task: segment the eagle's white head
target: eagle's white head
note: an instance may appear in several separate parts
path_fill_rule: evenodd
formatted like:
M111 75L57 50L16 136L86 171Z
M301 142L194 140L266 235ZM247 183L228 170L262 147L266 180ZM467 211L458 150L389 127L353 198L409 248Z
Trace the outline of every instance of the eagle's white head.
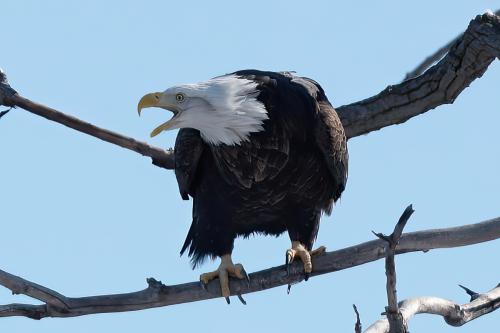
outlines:
M171 87L163 92L150 93L142 97L138 105L139 115L144 107L159 107L175 113L173 117L153 130L151 136L155 136L165 130L183 128L193 128L199 130L202 138L205 142L216 145L221 144L233 145L248 140L250 133L263 131L263 121L269 118L263 103L257 100L258 93L257 84L253 81L233 75L228 75L215 78L207 81L194 84L188 84Z

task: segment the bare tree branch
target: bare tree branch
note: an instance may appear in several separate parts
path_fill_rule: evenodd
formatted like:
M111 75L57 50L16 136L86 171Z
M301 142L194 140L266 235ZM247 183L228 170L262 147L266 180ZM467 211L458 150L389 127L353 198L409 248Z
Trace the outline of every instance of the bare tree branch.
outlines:
M406 80L417 77L423 73L436 62L442 58L450 49L456 43L462 38L464 34L462 33L456 37L447 44L439 49L434 53L425 59L413 70L407 73L404 80ZM500 10L497 10L494 15L500 16Z
M354 137L392 125L402 123L413 117L428 111L440 105L452 103L458 95L476 79L482 76L492 61L500 56L500 17L490 13L486 13L475 18L461 37L456 40L451 47L448 54L438 63L420 76L392 86L388 87L377 95L359 102L337 108L348 138ZM31 101L19 95L7 83L0 80L0 105L13 106L18 106L28 111L77 130L152 158L154 164L163 168L170 169L174 168L174 156L173 151L154 147L126 136L101 128L40 104Z
M5 99L4 104L11 106L15 106L19 107L50 120L57 122L76 130L90 135L105 141L136 152L144 156L152 157L153 164L166 169L174 169L174 158L173 150L165 150L148 144L106 129L101 128L81 120L77 118L40 104L31 101L16 93L9 96L4 96Z
M364 134L392 125L402 123L413 117L428 111L440 105L452 103L460 93L476 79L482 76L492 61L500 56L500 17L488 13L478 16L471 22L461 38L452 46L448 54L440 61L420 76L389 87L377 95L359 102L337 108L340 117L349 138Z
M355 331L355 333L361 333L362 331L362 326L359 313L357 308L355 304L353 304L353 308L355 312L356 316Z
M399 309L397 301L396 278L395 260L394 260L396 249L405 226L414 211L411 204L404 211L396 225L393 232L390 236L374 233L380 239L386 242L386 248L385 267L387 280L386 285L388 304L386 308L386 314L390 325L390 333L407 333L407 328Z
M469 303L461 305L455 303L448 300L436 297L421 297L408 299L400 303L400 310L405 321L407 322L415 315L421 313L433 314L442 316L449 325L454 326L461 326L483 315L494 311L500 307L500 283L497 287L484 294L480 295L475 299ZM389 333L389 324L388 320L384 318L379 320L366 329L364 333Z
M47 288L0 270L0 284L13 291L33 297L43 301L45 305L12 304L0 306L0 317L17 316L24 316L38 319L46 317L69 317L100 313L130 311L204 300L221 297L220 285L217 280L210 282L206 291L196 282L168 286L152 278L148 279L148 287L140 291L122 294L82 297L74 298L64 296ZM422 231L403 234L396 249L396 254L419 251L427 251L431 249L464 246L492 240L500 238L500 217L475 224L451 228ZM329 273L368 263L385 257L386 245L381 239L367 242L314 257L313 262L314 271L311 276ZM250 274L250 284L234 279L229 283L232 295L251 293L302 281L304 277L302 264L295 262L292 266L288 275L285 266L275 267Z

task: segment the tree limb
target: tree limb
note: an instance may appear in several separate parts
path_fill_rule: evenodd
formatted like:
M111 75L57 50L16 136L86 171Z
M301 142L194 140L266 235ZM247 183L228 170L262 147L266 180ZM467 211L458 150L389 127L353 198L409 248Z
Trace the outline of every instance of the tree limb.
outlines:
M34 102L21 96L15 92L9 96L4 96L4 104L8 106L15 106L20 107L30 112L45 118L59 123L76 130L90 135L105 141L136 152L144 156L151 157L154 164L165 169L174 169L174 155L172 149L168 150L152 146L148 144L106 129L98 127L94 125L46 106Z
M442 58L450 49L456 43L462 38L464 34L462 33L456 37L447 44L439 49L434 53L425 59L413 70L407 73L404 80L406 80L417 77L423 73L436 62ZM498 10L494 13L490 13L495 15L500 16L500 10Z
M148 287L140 291L122 294L82 297L67 297L40 285L0 270L0 284L13 291L36 298L47 303L43 305L11 304L0 306L0 317L21 316L37 319L48 317L69 317L100 313L131 311L203 300L221 297L220 285L217 280L209 283L206 292L198 282L167 286L152 278L148 279ZM419 251L427 251L431 249L464 246L492 240L500 238L500 217L479 223L451 228L422 231L403 234L396 249L396 254ZM314 257L313 262L314 269L311 276L329 273L368 263L385 257L386 243L380 239L367 242ZM288 275L285 266L279 266L250 274L250 284L232 278L230 285L232 295L251 293L302 281L304 277L302 264L295 262L292 266Z
M354 137L392 125L402 123L413 117L428 111L440 105L452 103L458 95L476 79L482 76L492 61L500 56L500 17L489 13L478 16L472 20L464 34L454 42L446 56L422 75L389 87L373 97L351 104L336 108L348 138ZM166 169L172 169L174 165L174 155L172 150L166 150L152 146L129 137L101 128L40 104L31 101L16 93L7 83L0 80L0 105L17 106L36 114L69 127L152 158L154 164ZM4 74L0 72L0 78L6 78Z
M386 242L386 246L385 250L386 254L385 261L385 267L387 280L386 285L388 304L386 308L386 316L387 316L390 328L390 333L407 333L407 328L401 313L400 312L397 301L396 280L395 258L396 249L405 226L414 211L411 204L404 211L396 225L393 232L390 236L386 236L380 233L374 233L378 238Z
M469 303L461 305L455 303L448 300L436 297L421 297L408 299L400 303L400 310L405 321L408 322L414 315L422 313L433 314L442 316L447 323L452 326L461 326L483 315L494 311L500 307L500 283L497 287L484 294L480 295ZM380 319L365 330L365 333L389 333L389 323L387 319Z
M478 16L471 22L462 37L458 39L443 59L420 76L386 88L386 89L377 95L359 102L337 108L340 117L349 138L368 133L392 125L402 123L413 117L428 111L440 105L453 103L457 96L476 79L482 76L492 61L500 56L500 17L492 14L487 13Z

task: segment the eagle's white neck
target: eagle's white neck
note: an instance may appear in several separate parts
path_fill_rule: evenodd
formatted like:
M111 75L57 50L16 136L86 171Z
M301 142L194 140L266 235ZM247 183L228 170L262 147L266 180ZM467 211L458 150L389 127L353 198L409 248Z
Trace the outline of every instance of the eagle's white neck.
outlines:
M268 113L263 103L257 100L258 93L257 85L254 81L238 77L234 75L228 75L215 78L201 83L184 85L170 88L176 92L180 92L186 94L186 100L182 108L179 127L190 127L200 130L202 139L208 143L216 145L220 144L235 145L247 140L251 133L263 130L262 122L268 118Z

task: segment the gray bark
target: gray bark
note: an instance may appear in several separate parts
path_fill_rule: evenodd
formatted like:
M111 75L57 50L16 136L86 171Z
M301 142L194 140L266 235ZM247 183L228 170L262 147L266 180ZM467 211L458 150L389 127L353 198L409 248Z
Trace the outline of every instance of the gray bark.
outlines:
M100 313L132 311L197 301L221 297L220 282L216 280L209 283L206 292L198 282L167 286L151 278L147 280L149 287L140 291L122 294L94 296L73 298L62 295L50 289L11 274L0 270L0 284L18 294L24 294L46 303L42 305L18 304L9 304L0 306L0 317L19 316L24 316L35 319L40 319L46 317L69 317ZM403 234L396 248L396 254L419 251L426 251L439 248L448 248L475 244L500 238L500 217L475 224L452 228L428 230ZM310 275L314 276L329 273L360 265L386 257L386 242L381 240L373 240L346 248L326 253L313 259L314 270ZM232 279L229 285L233 296L260 291L284 285L297 283L304 279L302 264L295 262L291 267L289 276L284 265L268 269L250 274L250 285L243 281Z
M399 242L407 222L414 211L411 205L406 208L395 227L393 232L390 236L386 236L380 233L375 235L380 239L386 242L385 254L386 286L386 290L388 302L388 306L386 308L386 314L389 324L389 333L407 333L408 331L397 303L396 276L395 260L396 248Z
M388 87L378 94L365 100L336 108L346 132L347 137L351 138L377 130L387 126L402 123L413 117L426 112L440 105L452 103L458 95L476 79L482 76L492 61L500 56L500 17L489 13L478 16L472 20L464 34L454 42L446 56L422 75ZM19 95L5 82L0 82L0 104L8 106L17 106L36 114L69 127L152 158L153 164L168 169L172 169L174 165L174 155L172 150L165 150L134 139L96 126L65 114L56 110L31 101Z
M436 62L440 60L451 48L455 44L463 37L464 33L462 33L452 40L447 44L439 49L434 53L422 61L415 69L411 71L406 74L405 79L406 80L417 77L423 73ZM500 10L498 10L493 14L499 16L500 14Z
M413 117L428 111L440 105L453 103L457 96L476 79L482 76L494 59L500 57L500 17L487 13L479 16L472 20L464 34L455 42L445 57L420 76L389 87L377 95L359 102L337 108L338 112L349 138L365 134L392 125L402 123Z
M469 303L460 305L448 300L436 297L421 297L408 299L400 303L400 310L405 322L408 322L414 315L423 313L441 315L447 323L452 326L461 326L483 315L494 311L500 307L500 283L497 287L484 294L480 295ZM367 328L363 333L389 333L389 321L385 318L379 320Z
M336 108L349 138L368 133L394 124L398 124L443 104L452 103L461 92L484 73L493 60L500 57L500 17L490 14L482 14L473 19L464 34L452 42L447 54L436 64L421 75L389 87L377 95L359 102ZM133 293L72 298L60 294L50 289L0 270L0 284L19 294L24 294L42 301L44 305L18 304L0 305L0 317L15 316L24 316L36 319L47 317L70 317L97 313L131 311L220 297L220 288L216 280L208 285L208 293L196 282L172 286L167 286L153 279L148 279L148 288ZM53 109L26 99L9 86L4 73L0 71L0 105L19 107L48 119L152 158L154 164L167 169L173 169L174 154L172 150L164 150L80 120ZM395 254L441 248L463 246L500 238L500 217L480 223L454 228L432 230L403 234ZM497 288L480 298L484 303L474 301L461 307L461 311L452 313L452 308L456 310L458 305L435 298L422 298L406 301L400 304L400 309L406 319L416 313L429 312L443 314L449 323L464 323L478 316L498 308L498 293ZM379 239L328 253L314 259L314 271L311 276L329 273L377 260L386 256L386 244ZM249 286L239 281L231 281L231 290L235 296L302 281L303 277L301 264L294 264L288 276L283 265L251 274L251 282Z

